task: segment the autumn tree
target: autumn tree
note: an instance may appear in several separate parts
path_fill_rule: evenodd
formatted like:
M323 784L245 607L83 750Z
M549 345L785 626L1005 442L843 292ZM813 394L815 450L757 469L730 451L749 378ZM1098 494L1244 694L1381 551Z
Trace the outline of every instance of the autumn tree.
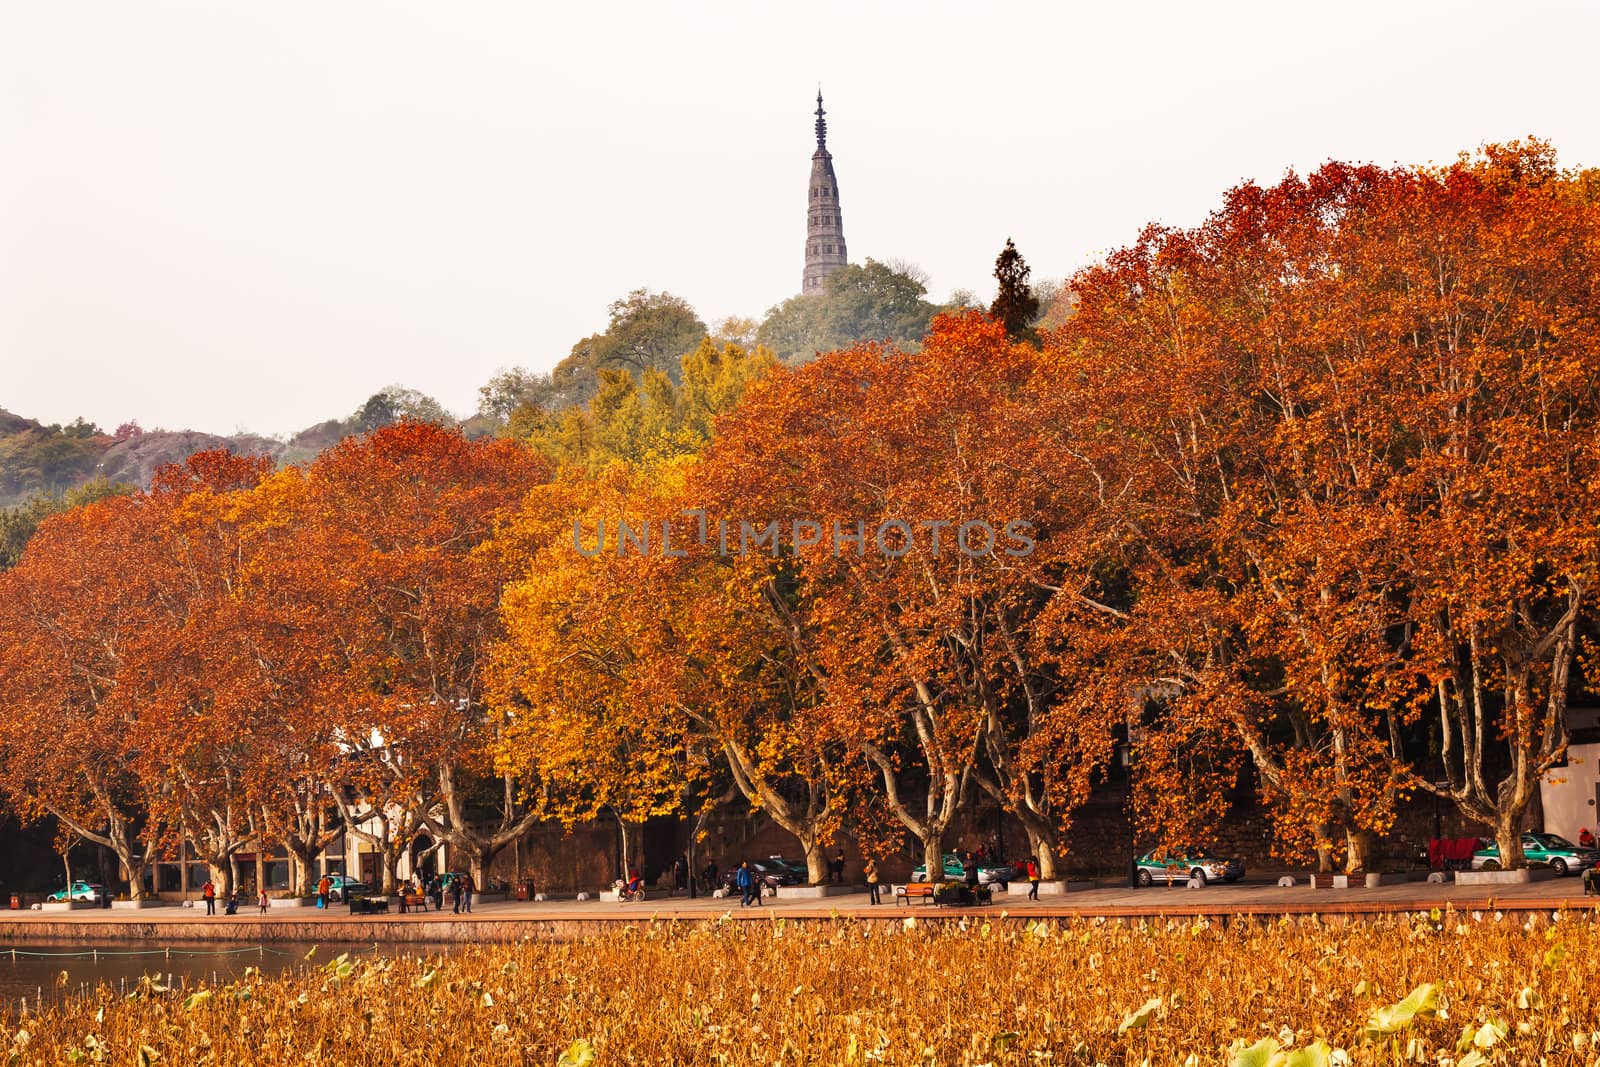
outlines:
M1044 743L1036 738L1059 699L1050 642L1034 640L1035 624L1059 583L1066 536L1037 571L1023 564L1034 524L1058 505L1048 487L1018 475L1029 445L1012 437L1010 423L1030 375L1032 349L1008 343L999 327L969 316L940 320L917 356L869 345L833 354L762 384L721 427L704 467L703 492L728 521L786 533L785 552L762 552L768 605L824 699L832 727L876 783L878 795L937 870L944 836L980 789L1020 818L1053 869L1061 828L1109 749L1109 730L1082 732L1094 741L1048 786ZM745 560L760 562L743 540Z
M1583 242L1593 209L1534 149L1497 150L1438 172L1329 165L1308 178L1234 190L1206 225L1193 232L1155 230L1074 281L1075 313L1052 339L1077 404L1087 399L1110 444L1097 458L1136 548L1138 601L1124 641L1123 686L1160 697L1166 716L1146 747L1150 782L1221 784L1242 752L1247 752L1287 840L1324 849L1342 832L1348 866L1361 867L1405 792L1430 786L1442 761L1461 810L1491 826L1514 863L1517 825L1540 773L1560 758L1574 616L1587 583L1584 550L1554 519L1566 509L1531 506L1488 522L1472 556L1464 538L1439 538L1443 516L1467 507L1481 523L1486 505L1542 469L1518 443L1537 438L1569 486L1587 486L1584 448L1533 425L1584 426L1586 394L1560 372L1587 358ZM1451 622L1482 574L1503 566L1489 595L1464 613L1501 633L1488 659ZM1440 715L1437 748L1429 751L1422 717ZM1184 812L1156 800L1154 815L1184 824ZM1533 559L1563 558L1554 585ZM1483 687L1491 664L1503 680L1496 694ZM1500 532L1537 515L1509 545ZM1571 251L1547 259L1547 244Z
M129 761L144 781L145 803L162 824L186 837L209 868L220 895L229 896L237 883L237 856L267 843L259 815L263 793L278 769L269 758L282 725L275 698L279 695L261 657L244 584L249 494L270 469L270 459L238 457L218 449L161 470L146 497L152 548L138 563L153 586L152 603L119 674L119 692L138 709L138 753Z
M653 485L624 464L614 464L592 478L570 469L563 478L536 491L496 544L517 579L507 587L501 608L505 636L494 648L489 703L509 724L496 750L498 768L521 781L542 815L569 826L610 814L623 829L622 878L640 854L642 825L651 817L676 813L700 765L691 759L689 727L677 704L637 663L662 614L682 605L682 598L657 599L612 563L616 556L603 554L608 529L614 546L623 522L641 532L658 520L661 500ZM661 566L665 558L639 556L637 563ZM587 545L584 529L593 530L594 550Z
M142 875L155 854L150 844L160 831L146 819L142 786L131 765L139 740L137 703L126 699L118 683L130 641L139 631L151 595L141 561L148 549L147 507L140 498L119 495L42 521L19 565L0 575L0 684L5 694L6 715L0 717L0 755L6 772L0 777L14 806L26 816L51 816L80 837L113 850L136 898L143 896Z
M497 631L497 605L504 576L496 555L479 549L543 474L538 460L507 441L468 441L456 432L423 423L403 422L360 439L345 439L309 467L296 507L297 541L281 562L284 594L303 606L324 665L313 693L344 749L343 779L357 791L361 808L345 815L375 814L394 822L387 839L399 841L422 827L469 862L480 885L493 855L527 832L535 819L511 781L493 771L491 749L506 723L483 706L483 674L489 646Z
M769 371L771 356L706 342L685 360L679 387L662 380L635 391L631 377L613 375L585 413L565 416L583 427L554 452L570 467L563 479L536 492L502 539L521 576L502 601L508 636L497 654L497 699L513 712L517 722L503 749L504 759L526 770L549 810L568 824L609 812L623 823L629 851L645 818L676 809L698 819L724 782L796 836L816 881L826 876L822 851L838 815L829 798L823 739L808 716L813 690L785 653L787 643L741 581L707 558L697 520L683 514L694 501L678 495L694 453L710 439L713 420L735 407L748 385ZM631 536L655 537L656 553L617 551L624 522Z
M1409 373L1395 378L1381 409L1409 458L1387 487L1386 502L1401 518L1391 549L1412 596L1407 619L1416 632L1408 661L1427 683L1445 785L1418 783L1454 801L1464 814L1492 827L1504 866L1520 866L1525 813L1547 770L1565 761L1567 704L1573 693L1581 626L1594 618L1593 595L1600 572L1600 543L1594 518L1600 495L1600 198L1583 176L1560 172L1550 146L1533 142L1486 148L1480 157L1409 174L1361 231L1373 282L1364 310L1371 333L1404 356Z

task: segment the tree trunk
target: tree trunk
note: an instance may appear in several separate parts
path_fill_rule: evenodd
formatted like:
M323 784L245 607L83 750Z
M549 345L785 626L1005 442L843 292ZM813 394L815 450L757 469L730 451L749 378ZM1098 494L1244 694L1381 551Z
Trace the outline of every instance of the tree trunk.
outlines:
M149 862L143 859L135 861L130 857L124 858L121 853L113 849L117 855L121 874L129 882L129 894L131 899L138 900L145 898L144 881L144 875L150 866Z
M233 895L234 885L232 873L232 857L208 858L206 862L210 873L210 879L215 889L217 901L225 901Z
M1041 881L1052 881L1058 878L1056 849L1052 834L1049 838L1041 834L1025 822L1024 827L1028 834L1030 854L1038 863ZM1003 861L1005 857L999 857Z
M821 885L828 881L827 861L824 848L814 839L808 841L802 840L801 844L808 874L808 882L812 885Z
M723 742L723 752L735 786L752 806L768 813L775 823L795 837L806 860L809 882L815 886L827 882L828 872L823 852L828 842L822 831L832 816L830 796L825 783L798 775L807 786L804 802L791 801L778 792L759 772L760 768L738 742L728 739Z
M311 890L311 871L313 860L302 855L294 849L289 849L289 856L291 867L291 881L290 890L292 896L307 896Z
M1373 841L1372 835L1369 831L1349 829L1347 833L1347 854L1346 873L1364 872L1368 870L1371 857Z
M936 832L922 839L924 858L924 868L927 873L929 881L935 883L942 881L944 877L943 868L942 837Z
M1317 873L1328 874L1333 873L1334 863L1330 833L1330 828L1320 825L1317 829L1317 844L1315 848L1317 860Z
M49 811L76 836L108 848L117 856L123 871L128 872L131 899L144 899L143 874L150 866L148 854L135 861L136 842L129 829L129 821L121 816L105 796L97 791L101 808L107 819L106 832L99 833L71 818L55 807L46 805Z
M1520 869L1527 866L1522 844L1522 808L1514 811L1499 811L1493 828L1502 870L1511 870Z
M380 853L381 885L381 893L386 896L393 896L398 891L398 877L397 870L400 851L393 848L387 848Z

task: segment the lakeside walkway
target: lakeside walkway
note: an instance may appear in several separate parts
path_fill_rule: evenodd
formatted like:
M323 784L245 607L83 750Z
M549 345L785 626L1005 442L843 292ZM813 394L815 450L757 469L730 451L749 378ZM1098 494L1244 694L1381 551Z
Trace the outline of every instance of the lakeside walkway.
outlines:
M1513 913L1600 909L1600 897L1585 897L1578 877L1567 878L1493 887L1417 882L1340 890L1310 887L1303 879L1292 889L1258 881L1190 890L1181 886L1140 889L1096 887L1030 901L1021 895L1000 896L988 907L936 907L920 901L897 905L885 891L883 905L871 906L865 888L824 898L769 897L761 907L740 908L737 898L696 898L653 896L641 903L560 900L480 903L470 915L441 911L353 915L341 904L328 909L278 907L261 916L253 906L236 915L207 917L200 908L176 905L142 909L0 912L0 946L45 942L192 941L418 943L495 941L581 936L640 921L699 921L726 916L734 921L857 919L895 922L909 915L939 921L973 915L1030 918L1102 918L1120 920L1177 917L1289 916L1350 919L1443 907Z

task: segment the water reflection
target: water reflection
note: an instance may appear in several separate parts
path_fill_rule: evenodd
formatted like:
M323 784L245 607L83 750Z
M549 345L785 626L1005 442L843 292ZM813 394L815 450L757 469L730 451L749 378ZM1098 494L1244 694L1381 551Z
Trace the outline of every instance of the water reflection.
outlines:
M377 955L375 947L291 942L244 946L234 942L212 944L187 942L180 946L144 948L129 945L95 946L37 944L0 947L0 1004L6 1014L17 1012L26 997L28 1010L35 1010L40 997L46 1006L91 991L97 984L105 984L121 993L136 987L141 976L153 975L177 989L200 982L230 981L241 977L252 966L270 975L301 967L316 967L346 951L353 955ZM318 949L309 962L305 958L314 946Z

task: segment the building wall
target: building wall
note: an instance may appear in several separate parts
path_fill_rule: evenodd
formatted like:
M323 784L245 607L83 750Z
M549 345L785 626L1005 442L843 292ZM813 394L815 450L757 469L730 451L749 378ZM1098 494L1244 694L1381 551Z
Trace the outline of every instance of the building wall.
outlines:
M1600 763L1600 743L1569 745L1568 762L1564 767L1551 769L1541 783L1540 796L1544 812L1543 829L1575 841L1583 827L1595 831L1600 824Z

